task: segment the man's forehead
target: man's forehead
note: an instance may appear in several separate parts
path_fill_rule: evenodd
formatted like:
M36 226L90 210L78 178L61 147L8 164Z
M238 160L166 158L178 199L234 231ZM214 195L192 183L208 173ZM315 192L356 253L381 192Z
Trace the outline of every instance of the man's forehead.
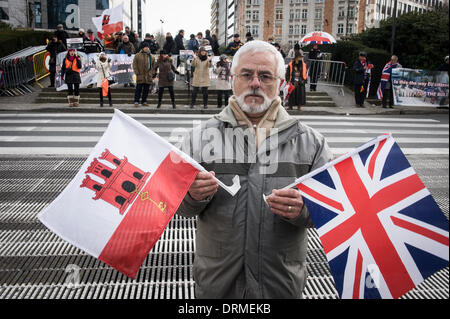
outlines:
M269 71L275 73L277 66L277 61L274 54L269 51L263 52L253 52L249 51L242 54L239 60L238 70L243 69L252 70L265 71Z

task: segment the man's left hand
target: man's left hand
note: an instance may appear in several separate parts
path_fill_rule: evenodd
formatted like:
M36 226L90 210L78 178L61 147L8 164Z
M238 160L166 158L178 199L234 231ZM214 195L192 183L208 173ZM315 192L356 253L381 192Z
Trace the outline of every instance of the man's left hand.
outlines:
M302 197L300 193L294 189L284 189L282 190L273 190L272 194L266 198L268 204L270 208L273 213L285 218L289 219L293 219L297 218L300 214L302 210L304 203Z

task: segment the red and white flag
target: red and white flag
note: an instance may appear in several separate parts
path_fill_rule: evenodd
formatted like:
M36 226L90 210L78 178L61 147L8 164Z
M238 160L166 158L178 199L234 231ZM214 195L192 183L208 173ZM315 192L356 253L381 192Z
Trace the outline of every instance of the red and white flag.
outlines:
M199 172L205 170L198 163L149 129L116 109L115 113L106 131L78 173L63 192L47 207L38 216L39 220L60 237L130 277L134 278L146 257L161 235L176 211Z
M111 34L115 32L123 31L123 3L118 6L110 9L105 9L99 17L93 17L92 20L97 29L99 38L103 38L105 34Z
M279 90L283 92L283 101L284 103L287 102L290 95L293 91L294 91L295 87L292 83L285 81L284 81Z

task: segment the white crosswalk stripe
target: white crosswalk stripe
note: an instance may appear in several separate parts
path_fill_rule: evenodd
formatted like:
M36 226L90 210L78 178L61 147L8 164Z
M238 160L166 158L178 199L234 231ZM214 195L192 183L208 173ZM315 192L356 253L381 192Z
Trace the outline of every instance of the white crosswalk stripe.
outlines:
M106 129L113 114L95 113L78 114L52 113L48 114L36 113L9 113L0 115L0 155L88 155ZM405 154L426 154L449 155L449 125L434 119L424 118L367 116L322 116L318 115L308 116L295 116L304 123L316 129L325 136L334 154L338 155L343 154L381 134L391 133ZM202 121L208 120L212 115L202 114L129 114L134 118L171 142L176 142L179 138L179 132L191 129Z

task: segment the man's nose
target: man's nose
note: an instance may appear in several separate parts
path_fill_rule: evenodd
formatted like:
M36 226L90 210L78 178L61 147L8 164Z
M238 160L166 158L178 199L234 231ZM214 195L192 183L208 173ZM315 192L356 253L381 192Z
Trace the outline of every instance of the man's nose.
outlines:
M258 76L253 76L252 81L250 83L250 87L254 89L256 89L260 87L260 81Z

